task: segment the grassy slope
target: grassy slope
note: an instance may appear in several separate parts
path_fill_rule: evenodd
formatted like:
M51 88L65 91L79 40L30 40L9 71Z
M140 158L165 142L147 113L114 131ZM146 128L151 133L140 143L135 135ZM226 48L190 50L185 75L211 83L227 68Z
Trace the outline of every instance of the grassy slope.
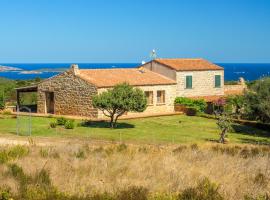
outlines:
M60 127L53 129L49 129L49 123L56 120L52 118L40 118L36 117L32 118L32 131L33 136L42 136L75 137L86 137L90 139L120 140L120 136L123 141L154 142L174 142L178 143L193 142L203 142L209 140L217 140L219 131L215 120L198 117L189 117L182 115L180 116L156 117L143 119L123 120L119 121L119 125L118 128L113 130L108 128L106 123L93 123L87 127L77 127L73 130L67 130ZM270 138L266 137L268 132L248 127L240 126L236 126L237 132L229 134L229 139L231 142L250 143L262 142L266 143L270 143ZM16 134L16 119L0 119L0 134ZM26 120L25 118L19 121L23 124ZM23 129L26 129L25 124ZM80 121L76 121L78 124Z

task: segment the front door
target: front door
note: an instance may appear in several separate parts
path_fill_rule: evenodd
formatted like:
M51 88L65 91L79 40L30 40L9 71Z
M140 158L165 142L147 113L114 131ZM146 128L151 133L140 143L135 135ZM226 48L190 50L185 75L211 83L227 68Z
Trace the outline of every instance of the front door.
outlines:
M46 112L52 114L54 114L54 93L52 92L46 92Z

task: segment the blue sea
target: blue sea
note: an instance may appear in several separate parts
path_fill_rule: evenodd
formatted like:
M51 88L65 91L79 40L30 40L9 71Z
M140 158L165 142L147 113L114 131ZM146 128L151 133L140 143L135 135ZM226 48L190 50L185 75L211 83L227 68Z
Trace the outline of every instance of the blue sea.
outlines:
M68 69L72 63L33 63L29 64L23 63L0 63L0 66L5 66L18 68L22 69L20 71L16 70L10 71L0 72L0 77L3 77L11 79L19 79L23 80L28 79L32 79L37 77L44 78L48 78L52 76L56 75L65 69ZM225 80L228 81L233 80L237 80L242 77L249 81L258 79L265 76L270 76L270 63L215 63L225 68ZM79 68L84 69L94 69L115 68L133 68L140 65L140 63L79 63Z

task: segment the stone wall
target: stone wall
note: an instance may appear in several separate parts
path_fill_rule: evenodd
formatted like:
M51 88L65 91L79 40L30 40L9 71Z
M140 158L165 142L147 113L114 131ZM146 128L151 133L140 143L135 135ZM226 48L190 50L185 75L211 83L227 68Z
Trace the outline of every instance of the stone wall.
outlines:
M144 91L153 91L153 105L149 105L145 111L141 113L137 113L129 112L124 116L133 117L138 117L146 115L164 114L174 112L174 102L176 95L176 85L154 85L152 86L137 86ZM165 103L163 104L157 104L157 91L159 90L165 90ZM102 111L98 111L98 118L104 118ZM99 90L98 88L98 93L101 93L107 90L106 88L100 88Z
M72 70L69 70L57 76L48 79L38 85L38 97L37 99L38 113L46 113L46 92L54 92L54 114L61 115L71 115L93 117L97 117L97 109L93 108L92 103L92 96L97 94L97 90L95 86L83 80L76 76Z
M187 72L189 71L183 72L176 72L177 76L177 85L176 94L177 96L188 97L207 96L224 95L224 71L222 70L215 70L209 71L211 70L207 71L193 71ZM186 89L186 76L188 75L192 75L192 89ZM221 75L221 87L219 88L215 88L215 75Z
M225 85L224 88L224 94L227 95L240 95L244 93L244 92L247 88L247 86L242 84L238 84L236 85Z

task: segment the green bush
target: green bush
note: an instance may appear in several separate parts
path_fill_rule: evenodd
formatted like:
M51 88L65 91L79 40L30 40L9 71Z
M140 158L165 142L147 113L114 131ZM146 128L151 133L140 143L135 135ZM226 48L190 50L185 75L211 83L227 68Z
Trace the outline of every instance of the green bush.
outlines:
M29 151L29 149L27 147L19 145L17 145L15 146L10 149L9 148L8 155L11 159L16 159L21 158L27 155L28 155Z
M200 181L196 187L191 187L186 189L180 194L178 196L177 200L222 200L224 199L222 195L218 192L218 186L215 184L210 182L209 179L205 178L204 179Z
M0 200L8 200L12 199L11 192L10 188L5 186L4 187L0 187Z
M64 125L65 129L74 129L75 127L75 125L74 120L67 120L65 124Z
M189 98L183 97L176 97L175 102L175 104L178 104L186 106L188 108L192 108L196 109L196 111L200 112L204 112L207 106L207 102L206 104L205 100L201 99L195 100Z
M7 152L8 151L3 150L1 151L0 152L0 164L2 164L6 163L9 159Z
M57 126L57 122L51 122L50 124L50 128L56 128Z
M60 117L56 119L57 126L58 125L62 126L65 125L68 120L67 119L63 117Z
M27 155L28 155L29 151L29 149L27 147L18 145L16 146L9 148L11 149L0 150L0 164L6 163L10 160L17 159L21 158Z

